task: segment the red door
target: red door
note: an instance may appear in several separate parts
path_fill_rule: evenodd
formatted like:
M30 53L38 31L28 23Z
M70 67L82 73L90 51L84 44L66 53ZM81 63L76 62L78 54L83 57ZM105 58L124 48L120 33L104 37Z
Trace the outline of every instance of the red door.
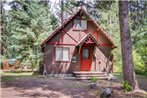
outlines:
M92 62L92 47L84 47L84 45L81 49L81 71L90 71Z

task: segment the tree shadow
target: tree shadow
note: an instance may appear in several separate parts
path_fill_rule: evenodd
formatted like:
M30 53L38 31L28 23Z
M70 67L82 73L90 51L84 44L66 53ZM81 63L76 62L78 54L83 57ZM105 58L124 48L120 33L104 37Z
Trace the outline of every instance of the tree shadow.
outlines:
M140 98L144 97L144 95L138 94L125 93L122 88L122 83L121 85L119 80L119 83L117 79L117 81L112 81L110 84L110 81L104 80L98 80L98 88L94 90L90 89L89 85L90 81L88 80L78 80L80 81L74 80L66 80L64 79L51 77L41 78L37 76L26 76L19 75L21 76L2 76L1 81L2 79L2 86L1 84L2 90L2 98L4 94L5 95L9 96L9 94L11 98L15 98L15 96L11 96L11 93L13 93L17 96L22 97L26 97L31 98L38 97L57 98L61 97L60 98L64 97L69 98L96 98L97 95L99 95L103 88L109 87L114 90L114 94L113 94L112 98L130 98L130 96L133 98ZM143 80L141 82L139 78L139 85ZM6 94L5 91L5 90L8 90ZM146 88L146 86L143 87ZM5 97L8 98L10 97ZM144 90L146 90L145 88Z
M10 93L16 93L15 95L22 97L26 97L30 98L39 97L58 98L60 97L75 98L95 98L95 96L90 94L90 88L87 87L88 85L84 83L81 82L83 81L78 81L66 80L54 78L42 78L26 76L16 76L18 77L12 76L7 76L8 79L9 77L9 81L4 81L3 79L7 77L5 76L3 76L2 79L2 89L5 89L10 88L14 90ZM3 92L2 93L3 95ZM20 93L17 93L18 92Z

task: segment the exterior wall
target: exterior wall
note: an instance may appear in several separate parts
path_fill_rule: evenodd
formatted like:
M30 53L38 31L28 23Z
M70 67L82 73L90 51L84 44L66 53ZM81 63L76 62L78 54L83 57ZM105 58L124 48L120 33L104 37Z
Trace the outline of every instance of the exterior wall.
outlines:
M103 71L105 67L106 70L106 63L108 63L109 58L108 60L109 56L108 54L103 52L104 51L99 50L101 49L97 47L96 50L95 54L96 60L96 64L98 71ZM110 59L109 64L112 64L112 61Z
M46 67L48 73L71 73L74 71L80 71L80 56L79 49L76 45L85 35L89 33L94 36L94 37L98 42L101 46L97 47L95 50L94 55L92 61L91 70L102 71L106 66L107 58L109 57L110 53L111 49L112 51L111 45L108 39L105 38L100 30L90 21L88 21L88 26L87 30L83 31L79 31L73 30L73 20L72 20L61 30L53 37L46 43L46 47L44 47L44 63ZM60 61L56 62L55 59L55 47L69 47L70 49L70 61L68 62L58 62ZM76 56L77 60L77 62L72 62L72 57L75 56ZM77 18L79 19L79 17L74 17Z
M99 47L95 47L93 54L92 64L91 67L91 71L97 71L101 72L105 69L103 68L107 69L106 64L108 63L108 59L110 54L106 51L107 52L103 52ZM112 63L112 62L110 59L109 62L110 66Z
M79 54L74 52L76 52L75 46L71 46L55 45L47 45L45 51L45 61L44 63L46 67L48 73L55 73L53 74L58 73L71 73L75 70L76 72L76 70L80 70L80 61ZM55 48L57 47L69 47L70 49L70 61L55 61ZM77 62L72 62L72 57L75 56L76 56L77 60Z
M78 47L72 46L56 45L47 45L45 49L45 61L44 63L46 67L48 73L72 73L74 71L80 71L81 65L80 59L80 55L79 51L80 51ZM92 60L91 71L101 71L99 72L103 71L104 68L106 68L106 63L108 59L108 57L106 57L104 53L97 47L96 48L94 52L93 50L93 57L92 55L93 59ZM55 48L57 47L69 47L70 49L70 61L66 62L62 61L55 61ZM75 56L76 58L76 62L72 62L72 57ZM110 63L108 64L111 64L111 60Z
M55 38L53 38L48 42L50 43L61 42L62 39L61 38L62 36L60 31L59 33L58 33L53 37Z

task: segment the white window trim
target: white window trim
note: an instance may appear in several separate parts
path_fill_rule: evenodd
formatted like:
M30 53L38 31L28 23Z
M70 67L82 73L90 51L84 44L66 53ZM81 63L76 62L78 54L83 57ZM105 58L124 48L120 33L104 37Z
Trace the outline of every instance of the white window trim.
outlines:
M70 48L69 47L55 47L55 61L65 61L66 62L66 61L70 61ZM57 54L56 54L57 53L57 49L60 49L61 50L60 53L61 53L61 58L60 59L57 59ZM64 53L64 50L67 49L68 51L65 52L69 52L67 53L67 57L65 59L64 56L66 53ZM61 51L63 51L61 52ZM62 50L61 49L62 49ZM58 53L59 53L59 52Z

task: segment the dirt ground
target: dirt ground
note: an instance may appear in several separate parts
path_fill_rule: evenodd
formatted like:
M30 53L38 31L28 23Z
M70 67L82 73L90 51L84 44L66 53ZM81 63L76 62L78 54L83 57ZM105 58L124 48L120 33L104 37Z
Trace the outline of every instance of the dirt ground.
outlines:
M89 80L70 80L58 78L50 77L41 78L37 76L33 77L34 76L19 76L21 77L15 76L2 76L1 92L2 96L1 98L99 98L99 96L101 92L105 87L110 87L113 91L113 95L109 98L147 98L147 96L142 94L134 93L124 93L120 82L122 81L121 78L118 78L118 79L114 81L102 80L98 80L97 83L97 88L95 89L90 89L89 84L90 86L91 81ZM147 78L141 77L139 77L139 84L141 88L147 91Z

